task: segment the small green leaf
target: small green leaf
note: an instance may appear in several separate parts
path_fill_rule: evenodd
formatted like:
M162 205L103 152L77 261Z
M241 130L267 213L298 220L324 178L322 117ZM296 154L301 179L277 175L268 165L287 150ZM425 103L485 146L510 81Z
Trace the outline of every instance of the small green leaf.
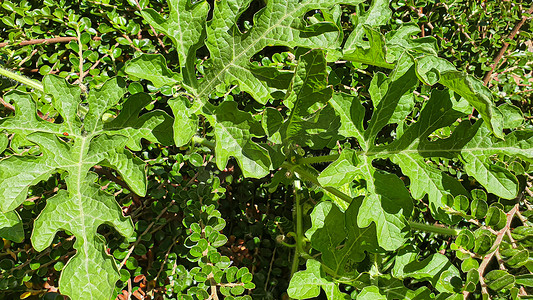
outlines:
M519 275L515 277L516 284L521 285L528 287L533 287L533 275L531 274L522 274L524 275Z
M486 201L478 198L479 199L474 199L471 204L471 214L477 219L482 219L487 215L488 209L488 205Z
M493 290L495 291L499 291L503 289L511 287L515 282L515 277L507 272L506 270L493 270L491 271L485 275L485 281L488 287Z
M461 269L463 272L467 272L473 269L477 269L479 267L479 263L476 259L472 258L466 258L461 264Z

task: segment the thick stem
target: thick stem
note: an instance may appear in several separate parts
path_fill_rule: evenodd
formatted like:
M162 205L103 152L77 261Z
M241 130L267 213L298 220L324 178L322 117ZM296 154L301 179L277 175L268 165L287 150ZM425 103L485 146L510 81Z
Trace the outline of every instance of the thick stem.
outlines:
M210 148L213 149L215 148L215 143L204 138L196 136L193 136L192 139L193 142Z
M282 163L282 167L286 168L295 172L303 179L304 179L318 186L336 196L344 201L348 203L351 203L352 199L352 197L343 193L343 192L331 187L323 187L318 181L316 176L310 172L304 169L297 165L294 165L290 163L286 162Z
M330 187L325 187L320 184L316 176L310 172L296 165L291 164L287 162L282 163L282 167L286 168L295 172L302 178L312 183L336 196L340 199L350 204L353 199L352 197L334 188ZM458 236L459 230L434 225L418 223L413 221L409 221L410 228L415 230L444 235Z
M298 271L299 265L300 253L304 253L302 245L303 234L302 213L302 209L300 201L300 196L301 198L300 192L301 184L299 180L294 180L294 202L296 218L296 245L292 265L290 279Z
M453 228L442 227L434 225L427 224L415 222L413 221L409 221L409 224L411 228L412 229L420 231L442 235L457 236L459 233L461 231Z
M43 86L40 82L30 79L6 69L0 67L0 75L9 78L26 85L36 90L38 90L42 92L44 91Z
M304 157L299 159L298 162L300 164L313 164L318 163L331 162L336 160L340 156L337 154L333 154L331 155L320 156L308 157Z

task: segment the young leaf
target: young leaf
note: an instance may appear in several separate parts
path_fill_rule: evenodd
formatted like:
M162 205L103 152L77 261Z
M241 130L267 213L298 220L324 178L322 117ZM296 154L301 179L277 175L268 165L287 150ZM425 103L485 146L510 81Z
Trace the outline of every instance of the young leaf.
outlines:
M194 68L194 63L196 59L196 51L200 46L205 37L205 21L207 17L209 6L208 1L198 1L192 5L190 0L169 0L168 3L170 10L170 14L166 19L162 17L153 9L143 9L142 15L148 23L154 27L158 31L162 32L170 38L176 48L181 69L181 74L184 78L187 85L194 85L196 82L196 76ZM166 73L165 69L167 68L164 58L161 56L154 56L143 54L138 59L156 66ZM145 75L141 77L149 80L156 79L157 72L148 72L144 69ZM131 62L130 68L134 66L140 67L139 62ZM173 74L170 78L175 78Z

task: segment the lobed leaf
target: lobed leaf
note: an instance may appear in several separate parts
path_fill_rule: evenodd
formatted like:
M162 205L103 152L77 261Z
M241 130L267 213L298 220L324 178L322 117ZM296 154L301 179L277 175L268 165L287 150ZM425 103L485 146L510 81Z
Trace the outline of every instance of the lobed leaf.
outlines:
M108 124L103 121L103 114L117 104L126 92L124 80L117 78L109 80L100 88L92 90L88 97L89 109L82 122L79 109L81 100L79 89L54 76L47 76L44 80L45 91L53 94L53 103L63 118L63 123L51 123L38 118L36 107L30 96L19 92L10 93L5 97L16 104L15 116L0 120L0 129L17 134L38 147L43 155L13 155L0 161L0 193L3 197L0 207L3 215L13 216L12 211L24 201L29 187L61 170L67 173L66 181L67 189L61 190L49 200L34 224L32 242L36 250L41 251L51 244L56 232L65 230L73 233L76 238L74 247L77 251L76 255L68 261L60 278L60 291L74 299L109 299L120 276L115 261L106 251L105 239L96 232L101 224L113 225L125 238L134 235L131 219L123 217L121 209L112 196L105 193L95 183L97 176L89 170L99 164L116 169L134 193L141 195L146 193L146 178L144 162L134 156L125 146L138 149L141 137L155 142L166 141L163 132L169 130L170 117L161 111L154 111L139 117L140 110L151 100L146 94L137 94L129 98L124 105L124 111Z

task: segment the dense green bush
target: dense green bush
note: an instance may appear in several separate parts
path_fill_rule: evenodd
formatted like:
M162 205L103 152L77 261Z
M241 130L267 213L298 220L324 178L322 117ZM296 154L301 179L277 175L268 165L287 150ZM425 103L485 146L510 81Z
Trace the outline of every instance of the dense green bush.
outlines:
M529 299L533 285L531 250L531 184L533 153L531 123L531 31L533 7L525 1L468 1L340 0L100 1L87 0L3 1L0 5L0 158L0 298L89 299L457 299Z

